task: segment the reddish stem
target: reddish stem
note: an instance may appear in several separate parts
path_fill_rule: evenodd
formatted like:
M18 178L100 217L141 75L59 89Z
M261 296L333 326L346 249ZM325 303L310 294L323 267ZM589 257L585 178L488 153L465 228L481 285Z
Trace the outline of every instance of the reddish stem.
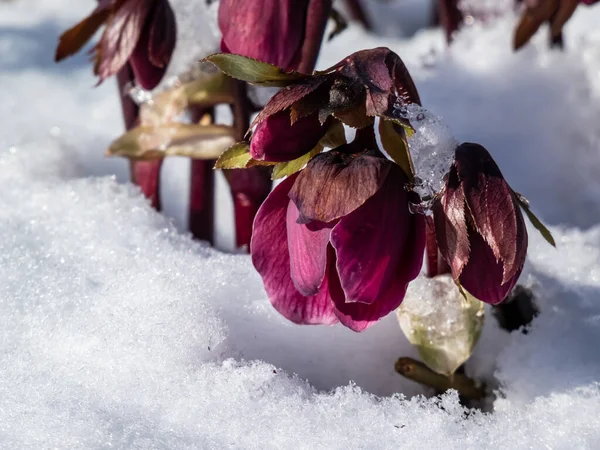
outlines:
M188 222L190 231L196 239L205 240L212 244L214 239L214 173L213 169L215 161L196 160L192 159L191 163L190 198Z
M189 230L196 239L208 241L211 245L214 241L214 173L213 169L215 162L214 160L199 160L191 159L190 197L188 221ZM198 122L204 114L214 115L212 109L208 110L200 107L196 107L191 110L192 122Z
M445 31L448 44L452 42L453 35L458 29L463 21L463 17L458 5L458 0L438 0L439 19Z
M248 248L250 243L254 218L260 206L270 192L272 185L269 169L264 167L254 167L246 169L225 170L224 173L229 183L233 199L236 236L236 246ZM233 108L235 139L242 140L249 126L250 106L247 96L246 83L236 80L235 89L235 101Z
M443 274L450 273L450 268L443 258L440 255L436 239L434 223L432 216L426 216L426 248L427 270L427 276L430 278Z
M311 74L313 71L320 49L328 18L332 7L332 0L310 0L307 11L304 41L302 45L300 60L296 69L298 72Z
M151 200L151 205L157 210L161 210L160 193L160 171L163 160L155 161L130 161L131 178L132 182L139 186L146 197ZM126 64L117 74L118 85L125 125L127 130L133 128L137 123L139 108L126 92L126 88L134 79L130 65Z

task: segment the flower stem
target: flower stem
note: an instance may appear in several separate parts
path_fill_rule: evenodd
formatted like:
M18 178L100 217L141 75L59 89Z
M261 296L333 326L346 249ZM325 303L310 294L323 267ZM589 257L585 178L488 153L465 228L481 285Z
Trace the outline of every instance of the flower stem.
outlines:
M435 233L435 229L433 219L431 216L426 216L426 248L427 270L427 276L430 278L443 274L450 273L450 268L443 258L441 257L437 243Z
M140 187L143 193L151 202L152 207L157 210L161 210L160 189L160 171L163 160L155 161L130 161L131 178L132 182ZM138 119L139 108L125 91L127 86L134 80L133 72L128 62L117 74L117 79L123 114L126 130L133 128L136 124Z
M483 386L477 386L474 380L461 373L456 373L449 377L434 372L424 364L411 358L404 357L398 359L395 365L395 370L401 375L409 379L433 388L442 393L450 389L455 389L462 397L470 399L482 399L485 394L485 390Z
M264 167L254 167L246 169L225 170L224 173L229 183L231 192L233 197L236 238L236 247L241 248L249 248L254 218L260 206L270 192L272 185L269 169ZM250 110L250 105L247 95L247 87L244 82L235 81L235 101L233 107L233 120L235 140L242 140L249 126Z
M438 0L438 7L439 15L438 15L440 22L444 28L446 36L447 43L450 44L453 38L453 34L457 31L463 21L463 17L458 5L458 0Z
M212 245L214 241L214 196L215 192L214 183L214 173L213 168L216 160L203 160L191 159L190 195L188 217L188 227L194 238L201 240L207 241ZM206 115L214 122L214 110L211 108L206 108L199 106L195 106L190 108L191 118L192 122L197 123Z
M305 36L301 51L300 61L296 70L300 72L309 74L313 71L320 49L327 22L332 5L332 0L311 0L308 6L305 32Z

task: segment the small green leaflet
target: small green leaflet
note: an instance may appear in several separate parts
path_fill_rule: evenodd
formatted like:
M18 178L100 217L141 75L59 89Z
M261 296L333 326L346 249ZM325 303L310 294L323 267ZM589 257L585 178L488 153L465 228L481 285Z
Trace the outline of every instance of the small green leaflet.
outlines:
M206 57L202 61L211 63L224 73L236 79L260 86L284 87L297 81L308 77L309 76L296 72L285 72L277 66L254 59L235 54L216 53Z
M534 214L530 209L528 200L524 196L520 194L515 192L515 196L519 204L526 214L532 224L540 233L548 243L554 247L556 247L555 241L550 231L546 227Z

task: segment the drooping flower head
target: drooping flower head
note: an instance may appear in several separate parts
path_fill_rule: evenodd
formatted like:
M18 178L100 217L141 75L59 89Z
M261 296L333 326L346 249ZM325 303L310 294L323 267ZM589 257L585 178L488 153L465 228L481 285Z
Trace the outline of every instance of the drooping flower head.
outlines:
M409 122L395 116L395 107L399 104L420 103L419 95L408 71L399 57L386 47L356 52L330 68L319 72L313 76L300 78L298 82L285 87L275 95L251 124L257 126L249 146L253 159L276 162L286 160L294 159L314 148L333 123L340 122L357 129L373 126L375 116L392 119L409 127Z
M310 77L300 75L296 83L288 85L273 97L256 119L257 126L250 142L249 151L253 159L264 162L288 162L310 152L341 123L348 123L359 129L355 140L325 153L311 155L305 168L287 177L269 196L256 216L251 247L253 262L262 277L271 302L280 313L293 322L307 324L332 324L338 321L356 331L362 331L392 311L401 303L408 284L420 272L425 242L424 217L409 212L409 200L418 201L406 188L410 177L378 150L373 127L374 116L391 114L394 104L420 101L415 87L400 59L387 48L355 53L333 67Z
M167 0L99 0L97 7L88 17L61 35L54 60L60 61L78 52L89 40L101 26L106 25L100 40L91 51L94 64L94 74L99 77L99 82L115 74L128 62L130 63L137 83L145 89L153 89L160 81L170 61L176 39L176 26L174 13Z
M580 3L588 5L595 4L598 0L525 0L526 6L515 31L513 47L516 50L524 46L537 31L541 25L547 22L550 24L550 33L552 38L555 39L561 35L563 27L573 14Z
M222 33L221 50L226 53L235 53L272 64L287 70L298 70L309 73L313 69L332 4L332 0L221 0L219 7L219 27Z
M456 149L455 160L449 173L445 190L433 208L437 241L441 254L451 268L452 275L470 294L487 303L496 304L502 302L516 283L524 264L527 251L528 236L523 217L515 194L503 177L498 167L487 150L479 144L463 143Z
M362 331L398 307L404 297L408 283L416 277L421 268L425 241L424 217L409 212L410 193L404 189L409 179L398 166L386 159L376 150L356 141L317 156L310 161L305 169L285 179L269 196L257 214L251 246L252 260L262 278L271 303L280 313L293 322L303 324L332 324L338 321L355 331Z

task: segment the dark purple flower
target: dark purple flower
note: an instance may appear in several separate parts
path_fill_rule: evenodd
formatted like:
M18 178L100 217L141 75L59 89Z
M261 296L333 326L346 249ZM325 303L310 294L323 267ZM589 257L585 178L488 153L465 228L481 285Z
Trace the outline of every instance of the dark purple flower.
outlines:
M377 48L356 52L334 66L313 76L304 78L282 89L268 102L253 123L256 129L250 143L251 155L256 159L275 162L292 160L312 150L327 131L329 124L339 121L355 128L363 128L371 126L374 122L374 116L381 116L403 121L395 117L395 106L420 102L419 95L406 68L398 56L386 48Z
M104 33L92 51L94 63L94 73L100 78L100 82L118 72L127 62L131 64L137 83L145 89L152 89L159 83L169 63L176 42L176 26L174 14L167 0L100 0L96 9L85 19L61 35L54 60L59 61L79 51L89 40L101 26L105 25Z
M580 3L588 5L595 4L598 0L527 0L525 8L515 31L513 47L517 50L526 44L537 31L541 25L547 22L550 24L550 34L553 39L557 39L561 35L563 27L573 14Z
M310 72L315 61L331 6L332 0L221 0L219 8L219 26L222 32L221 51L228 53L234 53L253 58L279 66L287 70L298 70L303 60L309 64L303 64ZM305 41L318 41L313 48L306 48Z
M425 237L424 217L409 212L409 193L404 189L408 179L401 169L375 151L365 151L355 142L319 155L312 159L304 170L289 177L276 187L263 204L255 219L251 250L253 263L262 277L268 295L274 307L289 320L301 324L332 324L338 321L355 331L362 331L398 307L403 300L408 283L417 276L422 265Z
M487 303L494 304L502 302L516 283L524 265L527 249L528 237L522 214L515 194L504 179L498 167L486 149L478 144L463 143L456 150L454 163L449 173L445 189L433 208L437 242L442 256L450 266L453 278L458 281L470 294Z

